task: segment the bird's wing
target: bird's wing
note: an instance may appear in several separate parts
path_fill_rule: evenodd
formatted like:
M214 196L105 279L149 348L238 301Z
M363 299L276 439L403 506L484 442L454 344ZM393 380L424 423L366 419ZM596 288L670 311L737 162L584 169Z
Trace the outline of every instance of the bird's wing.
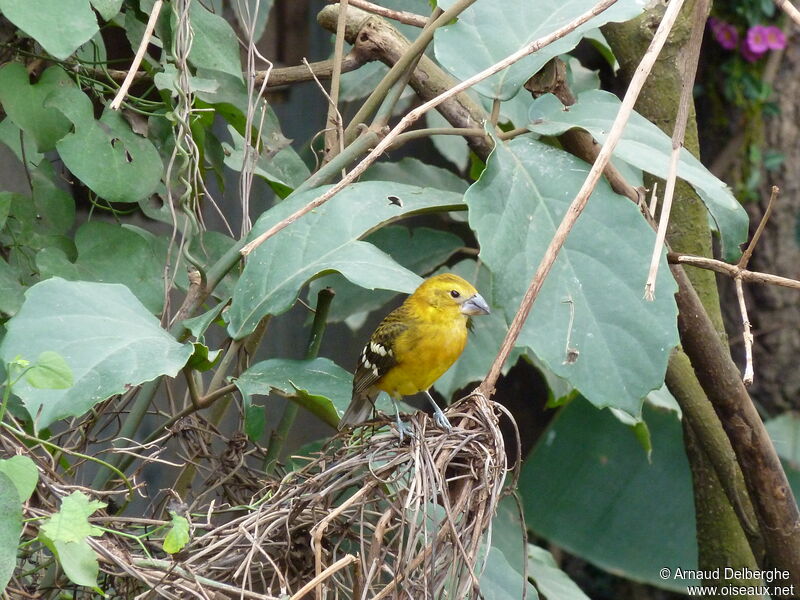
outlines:
M394 343L398 336L408 329L409 325L398 309L389 314L379 325L362 351L354 377L353 390L353 397L363 393L378 382L383 376L397 364L397 359L394 349Z

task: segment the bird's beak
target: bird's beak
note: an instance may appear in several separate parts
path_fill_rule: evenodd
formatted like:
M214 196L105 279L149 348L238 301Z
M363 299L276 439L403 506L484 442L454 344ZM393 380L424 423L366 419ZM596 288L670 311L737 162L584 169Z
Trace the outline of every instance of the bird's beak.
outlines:
M466 300L461 306L461 313L469 316L473 316L490 314L489 306L480 294L475 294Z

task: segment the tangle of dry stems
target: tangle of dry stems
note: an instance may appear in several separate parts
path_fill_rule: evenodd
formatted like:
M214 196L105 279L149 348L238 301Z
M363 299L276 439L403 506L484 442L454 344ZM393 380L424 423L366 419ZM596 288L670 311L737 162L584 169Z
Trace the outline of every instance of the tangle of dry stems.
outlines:
M233 507L210 500L196 510L192 538L178 557L163 558L158 535L144 544L120 533L141 530L143 519L109 516L96 517L110 529L101 537L87 539L100 558L101 570L107 575L104 589L111 598L147 597L148 592L164 598L346 598L478 598L480 578L488 551L491 520L502 495L508 467L498 420L507 411L476 392L453 405L447 412L454 429L449 433L432 426L430 417L421 412L408 417L415 436L402 445L392 430L370 431L384 421L369 423L353 432L335 437L314 459L281 479L265 480L242 479L241 493L249 489L249 502ZM26 453L38 463L41 481L33 498L26 505L26 517L45 517L57 511L60 498L68 493L46 457L29 451L18 439L4 435L0 439L8 452ZM242 461L220 461L219 471L240 469ZM15 577L11 585L22 591L31 584ZM169 523L147 519L149 526ZM221 471L216 478L233 480ZM24 537L35 537L29 529Z

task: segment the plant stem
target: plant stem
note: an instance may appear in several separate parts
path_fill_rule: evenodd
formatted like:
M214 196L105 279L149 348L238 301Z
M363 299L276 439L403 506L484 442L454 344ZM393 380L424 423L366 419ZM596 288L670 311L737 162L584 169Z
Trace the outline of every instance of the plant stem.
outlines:
M298 413L299 405L295 402L288 400L282 416L278 425L271 435L267 452L264 462L266 472L271 473L277 463L289 432L292 427ZM324 288L318 292L316 309L306 352L305 358L309 360L317 357L326 327L328 314L335 292L330 288Z

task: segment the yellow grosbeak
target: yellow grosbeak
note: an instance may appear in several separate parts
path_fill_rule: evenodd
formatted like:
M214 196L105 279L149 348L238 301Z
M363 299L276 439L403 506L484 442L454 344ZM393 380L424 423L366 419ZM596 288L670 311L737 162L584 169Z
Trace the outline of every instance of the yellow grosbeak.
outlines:
M436 421L440 427L449 430L450 424L427 390L460 356L466 345L469 317L490 313L486 302L472 285L457 275L445 273L427 279L396 309L386 316L376 329L362 351L354 377L351 403L340 421L339 429L365 421L371 416L375 399L381 391L387 392L394 402L400 437L408 430L400 420L398 407L395 401L403 396L424 392L434 408Z

